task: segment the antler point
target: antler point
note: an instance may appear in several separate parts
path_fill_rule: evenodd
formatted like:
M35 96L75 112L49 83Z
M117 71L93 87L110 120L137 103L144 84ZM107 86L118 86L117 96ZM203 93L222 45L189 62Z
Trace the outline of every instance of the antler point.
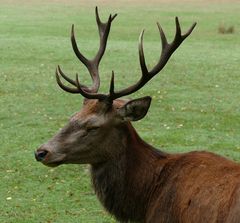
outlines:
M96 6L95 9L95 13L98 14L98 6Z
M61 73L61 69L59 64L56 69L58 73L62 76Z
M156 23L160 32L160 29L162 32L162 28L159 22L156 22Z
M117 13L113 15L111 19L112 22L116 17L118 14Z
M72 24L71 31L71 35L73 38L74 34L74 24Z
M142 30L139 37L139 41L142 42L143 37L145 30L146 29L142 29Z

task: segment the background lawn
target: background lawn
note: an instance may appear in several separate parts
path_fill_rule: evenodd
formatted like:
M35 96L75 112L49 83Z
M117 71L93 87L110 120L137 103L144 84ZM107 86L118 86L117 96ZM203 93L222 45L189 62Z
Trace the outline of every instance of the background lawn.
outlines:
M102 1L69 1L65 0L45 1L34 1L0 0L0 140L0 222L24 223L29 222L59 223L64 222L116 222L102 208L92 190L87 165L64 165L54 169L50 169L35 161L33 152L38 146L46 141L60 128L66 123L71 114L80 109L82 100L80 96L65 93L57 86L54 75L56 66L60 63L65 72L71 74L80 73L82 82L90 83L86 68L82 66L73 54L69 39L70 27L74 23L79 47L89 57L93 56L98 48L99 40L95 21L94 8L98 4L101 17L105 21L110 13L119 13L113 24L106 53L100 67L102 83L101 92L107 92L111 71L114 70L116 75L116 88L120 88L137 80L140 74L137 46L139 33L145 28L144 46L146 59L151 68L159 58L161 44L155 21L161 23L170 41L175 33L174 16L179 16L183 31L187 30L195 20L198 24L191 36L187 39L170 60L166 68L143 89L131 97L134 98L145 95L153 96L152 105L146 119L134 124L140 134L144 139L157 147L169 152L184 152L192 150L206 150L215 152L240 162L240 105L240 76L239 72L240 58L240 5L238 1L179 1L175 0L121 1L114 3L110 0ZM218 34L219 25L235 27L234 34Z

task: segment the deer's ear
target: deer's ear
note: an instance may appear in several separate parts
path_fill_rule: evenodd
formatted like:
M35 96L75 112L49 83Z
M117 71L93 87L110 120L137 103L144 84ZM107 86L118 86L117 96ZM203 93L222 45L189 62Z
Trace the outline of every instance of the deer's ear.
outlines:
M129 101L120 108L118 109L118 113L123 120L126 121L137 121L143 118L147 113L151 103L151 97L147 96L142 98L131 100Z

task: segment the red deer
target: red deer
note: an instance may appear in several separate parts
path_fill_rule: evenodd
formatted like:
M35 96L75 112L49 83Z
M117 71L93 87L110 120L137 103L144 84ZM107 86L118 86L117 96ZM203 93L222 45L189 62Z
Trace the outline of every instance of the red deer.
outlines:
M118 91L114 90L114 71L112 74L109 93L103 94L98 92L100 84L99 71L98 67L105 50L111 25L116 15L110 15L107 22L103 23L100 18L96 7L96 18L100 39L100 46L96 55L93 59L87 59L79 50L76 43L74 32L74 26L72 26L71 39L73 50L80 61L88 68L92 81L92 86L88 87L80 82L78 76L74 80L65 75L58 65L56 72L57 84L65 91L75 94L81 94L84 98L83 106L81 110L72 116L68 124L64 127L52 138L35 151L35 156L37 160L48 166L53 167L63 164L90 164L93 187L100 201L108 212L121 222L172 223L205 223L220 222L235 223L240 222L240 165L218 155L209 152L199 151L177 154L171 154L158 150L144 141L138 134L130 122L144 118L150 106L151 100L149 96L131 100L119 99L137 91L163 69L171 55L192 32L196 24L195 22L186 33L182 34L178 18L175 19L176 27L176 33L172 43L168 43L162 28L157 24L160 34L162 45L162 50L160 58L156 65L150 70L146 66L143 49L143 37L144 31L141 32L139 40L139 58L142 75L137 83ZM69 82L72 86L63 85L62 78Z

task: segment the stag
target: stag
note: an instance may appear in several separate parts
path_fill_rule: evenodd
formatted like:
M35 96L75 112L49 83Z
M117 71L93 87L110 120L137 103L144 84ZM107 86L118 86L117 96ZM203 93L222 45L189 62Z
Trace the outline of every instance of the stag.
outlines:
M81 83L77 74L75 80L69 78L58 65L56 72L56 79L59 87L70 93L83 95L84 99L82 109L72 116L68 124L46 143L36 150L35 154L36 160L52 168L62 164L90 164L93 187L100 201L108 212L121 222L172 223L179 223L240 222L240 165L218 155L204 151L199 151L177 154L171 154L158 150L144 141L138 134L130 122L144 118L150 106L151 100L149 96L131 100L120 98L129 95L139 90L158 73L162 70L173 53L192 32L196 24L195 22L186 33L182 34L178 18L175 19L176 29L174 40L169 44L161 27L157 22L162 44L162 49L160 58L156 65L150 70L146 67L143 48L143 39L144 31L141 32L139 39L139 57L142 76L137 83L118 91L114 87L114 71L111 77L109 93L103 94L98 92L100 86L99 69L99 64L105 51L111 24L117 15L110 15L106 23L102 22L99 17L98 9L96 8L96 18L100 39L100 46L94 59L88 59L79 51L75 38L73 25L71 32L71 39L73 50L80 61L88 68L92 81L92 86L87 86ZM62 79L70 83L71 87L63 84Z

